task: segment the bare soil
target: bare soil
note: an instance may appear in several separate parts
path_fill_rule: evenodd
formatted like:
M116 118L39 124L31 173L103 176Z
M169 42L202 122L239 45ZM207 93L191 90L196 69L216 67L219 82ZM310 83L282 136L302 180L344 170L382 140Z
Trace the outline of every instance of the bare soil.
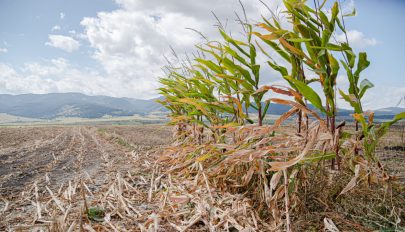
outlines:
M379 145L377 148L377 153L385 167L391 174L396 176L402 183L405 183L405 124L401 124L392 127L388 134L383 137L380 141Z
M38 186L40 196L47 193L46 186L54 192L61 192L62 187L81 179L86 179L91 192L95 193L108 183L119 173L125 174L131 171L133 175L143 174L145 182L151 171L143 167L143 163L135 163L142 154L142 162L153 163L154 157L147 155L150 151L170 142L171 134L169 127L158 125L149 125L147 126L112 126L90 127L36 127L0 128L0 219L0 231L14 231L16 225L23 223L18 215L34 211L35 207L30 206L20 200L32 191L33 186Z
M141 126L107 127L59 127L5 128L0 129L0 192L2 196L10 194L15 194L21 191L28 185L42 178L48 179L50 183L57 183L59 184L79 175L102 176L104 172L124 170L132 164L124 157L129 148L122 145L113 140L119 138L127 140L128 146L136 146L148 149L168 143L170 139L170 133L169 129L162 126ZM110 170L104 168L107 164Z

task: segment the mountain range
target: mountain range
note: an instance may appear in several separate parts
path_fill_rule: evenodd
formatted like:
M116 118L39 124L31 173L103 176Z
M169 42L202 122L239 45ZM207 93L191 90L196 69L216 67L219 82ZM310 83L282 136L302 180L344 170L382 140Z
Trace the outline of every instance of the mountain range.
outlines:
M32 118L49 119L60 117L71 117L94 118L102 117L106 115L117 116L130 116L136 114L147 114L154 111L163 109L160 104L157 103L153 100L144 100L128 98L119 98L104 96L90 96L79 93L50 93L48 94L26 94L18 95L0 94L0 113L4 113L12 115Z
M143 115L147 115L153 112L161 112L166 110L160 104L155 102L156 99L145 100L129 98L120 98L105 96L90 96L79 93L51 93L47 94L24 94L18 95L0 94L0 113L22 117L44 119L52 119L61 117L99 118L107 115L114 116L130 116L136 114ZM405 111L405 108L393 107L381 109L375 111L376 118L390 118L395 114ZM279 115L289 110L290 106L275 104L271 104L268 112L272 114ZM346 117L353 113L351 110L339 109L339 116Z

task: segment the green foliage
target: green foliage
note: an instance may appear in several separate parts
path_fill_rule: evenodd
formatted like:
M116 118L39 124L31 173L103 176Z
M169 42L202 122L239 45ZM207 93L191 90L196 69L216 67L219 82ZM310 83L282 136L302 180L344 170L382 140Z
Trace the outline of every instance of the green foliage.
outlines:
M367 160L372 161L377 161L377 157L375 155L375 151L379 141L386 133L388 133L390 127L395 123L401 120L405 119L405 112L403 112L398 114L392 119L377 126L373 124L373 118L372 113L369 117L367 122L365 117L361 114L355 114L354 116L357 122L361 123L362 129L362 134L364 138L363 140L364 154Z
M298 132L301 132L301 121L303 116L310 115L321 118L308 109L307 101L322 113L330 133L334 136L337 130L335 123L337 112L336 101L337 79L342 66L350 86L347 90L338 89L341 97L353 107L355 119L361 126L367 156L371 157L375 147L373 140L377 142L380 134L397 120L384 124L376 131L371 115L366 123L361 100L368 90L374 86L369 80L361 77L362 73L370 64L364 51L356 54L350 46L349 41L337 43L332 35L346 32L344 25L344 18L354 15L356 11L342 16L338 1L332 4L330 9L326 9L326 0L316 9L312 9L302 0L283 0L287 10L283 13L289 21L290 27L285 27L275 15L270 19L263 18L263 21L255 25L240 21L244 33L241 39L234 38L220 26L221 41L212 41L196 46L199 54L193 61L181 62L178 68L172 65L166 66L167 76L160 79L162 86L159 90L166 99L158 101L171 111L172 123L191 123L211 129L219 138L222 131L214 128L227 125L242 125L253 122L248 109L254 109L258 112L257 121L260 127L270 107L271 99L264 99L269 90L290 97L294 97L295 102L281 99L273 99L274 102L289 104L298 110L288 115L297 114L299 119ZM274 86L261 85L262 75L261 70L263 65L268 65L290 84L285 91ZM262 65L257 61L260 55L268 58ZM338 139L334 144L334 150L339 151L340 144ZM322 90L322 95L315 91L315 84ZM340 63L336 57L341 57ZM360 139L356 134L356 140Z
M205 170L214 185L218 184L222 188L231 183L233 190L238 189L252 196L264 197L259 205L269 204L273 207L278 198L277 194L284 195L286 210L290 207L288 195L294 193L300 184L300 178L296 178L305 166L315 167L320 162L331 161L330 167L340 169L340 162L351 165L355 164L353 178L340 194L346 193L362 180L372 180L375 170L380 171L379 176L387 176L375 155L375 150L379 140L394 123L405 118L405 112L380 125L374 124L373 113L363 111L361 100L369 89L375 86L362 75L370 64L365 52L355 53L348 42L336 42L333 36L339 33L347 34L343 19L356 13L341 15L339 2L335 1L330 9L326 9L326 0L316 10L309 7L304 0L283 0L286 9L283 13L289 24L279 22L276 16L253 25L239 20L244 31L243 38L234 38L221 26L218 31L222 38L220 41L210 41L197 46L197 55L194 60L179 61L176 65L170 64L166 68L167 76L160 79L162 86L159 90L164 99L158 101L171 111L172 124L178 125L179 136L174 148L169 152L170 170L174 167L186 170L179 172L196 179L190 172L199 175ZM337 91L353 107L356 130L353 134L344 130L345 123L335 124L337 113ZM270 102L292 106L290 110L279 117L272 126L262 126L265 116L271 109ZM264 85L262 69L267 65L287 82L289 86ZM275 134L276 130L284 121L297 114L297 133L285 133ZM349 89L337 89L337 78L347 78ZM255 109L257 113L257 126L242 126L248 123L254 123L248 109ZM266 99L266 95L269 91L285 96ZM284 180L284 188L275 188L282 173ZM288 215L285 214L288 232ZM204 132L203 128L208 128L210 132ZM313 125L310 120L318 121ZM311 109L309 102L316 110ZM272 200L265 197L272 196Z
M103 222L104 220L105 213L105 209L98 207L90 207L87 212L87 216L90 220L98 222Z
M308 100L318 109L325 113L327 113L323 106L321 99L317 93L309 86L303 82L299 80L293 79L290 77L286 77L286 79L290 81L301 94Z

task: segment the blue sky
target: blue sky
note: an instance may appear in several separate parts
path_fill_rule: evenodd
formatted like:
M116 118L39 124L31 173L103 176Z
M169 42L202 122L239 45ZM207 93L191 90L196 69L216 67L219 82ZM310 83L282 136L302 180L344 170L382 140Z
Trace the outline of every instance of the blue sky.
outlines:
M405 44L402 42L405 37L405 28L404 24L405 20L405 1L401 0L360 0L355 1L356 9L358 13L356 17L349 18L347 23L349 28L361 31L366 35L377 40L376 46L369 46L363 49L368 53L371 64L365 75L368 78L377 86L374 91L370 92L369 97L377 100L384 95L383 91L389 91L397 88L402 90L397 91L400 96L395 97L394 93L393 99L387 99L387 104L395 101L395 105L399 100L401 95L405 97L405 76L403 69L405 62L404 58L405 50ZM377 87L386 87L385 89ZM376 91L381 89L381 91Z
M214 10L221 19L234 19L234 13L228 9L238 9L238 0L225 0L221 1L209 0L204 1L162 0L71 0L67 1L57 0L0 0L0 93L18 94L22 93L81 92L92 95L107 95L121 97L149 98L156 97L157 79L161 74L160 67L165 63L162 54L170 53L169 44L180 52L192 52L194 44L200 41L198 36L184 28L192 27L202 31L212 38L216 38L215 21L209 11ZM346 19L350 42L357 51L366 51L371 61L371 67L365 72L365 76L377 86L364 97L367 108L373 109L388 106L394 106L405 93L405 78L402 69L405 64L402 56L405 52L405 47L402 42L405 37L405 13L405 1L395 0L347 0L343 2L347 8L355 6L358 16ZM244 0L248 15L253 20L266 12L258 0ZM274 9L280 4L280 0L266 1ZM269 78L269 84L280 80ZM230 25L230 30L237 30ZM345 84L341 76L343 88Z
M69 53L44 45L48 39L48 34L59 34L71 36L72 31L79 32L83 30L80 24L81 20L85 17L95 17L99 11L111 11L118 8L117 4L111 0L99 0L95 1L87 0L71 0L67 1L59 0L0 0L0 39L0 47L7 48L9 52L0 55L0 61L16 65L21 65L26 62L61 57L65 57L79 64L93 65L95 62L88 57L90 51L90 47L82 47L79 52ZM54 26L59 26L60 30L55 30L51 31Z

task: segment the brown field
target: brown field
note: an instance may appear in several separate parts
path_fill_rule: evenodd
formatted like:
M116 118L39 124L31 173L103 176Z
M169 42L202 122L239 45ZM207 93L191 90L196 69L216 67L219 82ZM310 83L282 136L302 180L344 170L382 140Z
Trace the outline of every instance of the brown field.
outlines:
M101 206L109 216L111 220L100 225L100 229L121 231L126 228L139 229L144 225L146 227L158 219L152 217L159 209L158 202L150 201L152 185L151 181L154 171L153 164L157 157L155 152L161 147L171 142L171 127L159 125L148 125L146 126L105 126L27 127L0 128L0 231L33 231L41 229L51 229L55 231L76 231L87 226L90 222L83 219L78 213L87 207ZM397 176L401 181L405 181L405 156L404 131L403 127L395 127L383 140L378 149L381 159L389 171Z
M397 126L393 126L388 134L382 138L379 145L377 149L377 153L378 153L381 160L385 165L386 168L394 175L398 177L401 182L405 183L405 123Z
M50 218L45 219L44 212L36 215L34 204L27 205L27 196L33 192L33 185L39 190L34 194L39 196L34 201L40 201L44 198L48 199L50 190L56 195L60 196L64 187L74 185L83 180L92 194L102 190L102 187L116 177L117 173L122 173L123 177L130 172L135 178L140 178L139 172L143 172L141 180L146 183L150 176L149 164L153 161L153 157L147 155L150 151L170 142L171 135L170 128L158 125L149 125L147 126L113 126L91 127L36 127L0 128L0 219L0 231L14 230L16 228L31 230L33 224L46 223ZM46 210L47 205L42 205L43 210Z

